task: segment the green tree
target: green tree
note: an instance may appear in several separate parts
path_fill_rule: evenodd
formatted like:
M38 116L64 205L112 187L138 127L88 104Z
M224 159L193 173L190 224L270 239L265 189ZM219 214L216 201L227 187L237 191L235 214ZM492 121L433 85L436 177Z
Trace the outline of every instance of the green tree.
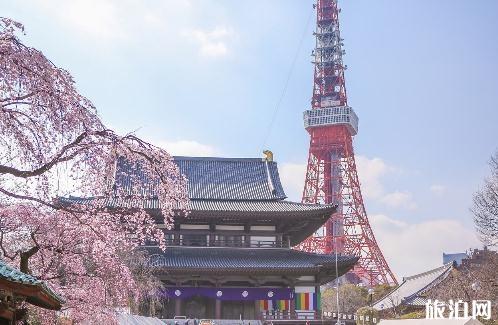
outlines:
M353 314L361 307L368 305L368 290L364 287L352 284L344 284L339 286L339 313ZM337 292L335 288L328 288L323 291L322 296L322 308L324 311L337 312L337 305L336 296Z
M386 295L393 290L393 287L387 284L381 284L374 287L374 291L372 299L373 303L374 302L380 299Z
M378 311L370 307L362 307L356 312L357 318L356 324L359 325L364 325L377 324L379 321L379 315ZM368 319L367 321L367 317L368 315ZM374 320L375 318L375 322L374 324Z

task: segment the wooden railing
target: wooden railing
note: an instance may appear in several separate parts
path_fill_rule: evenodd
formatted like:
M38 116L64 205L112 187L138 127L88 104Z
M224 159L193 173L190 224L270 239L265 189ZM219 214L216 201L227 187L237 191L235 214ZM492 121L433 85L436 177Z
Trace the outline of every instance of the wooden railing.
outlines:
M218 240L196 239L185 238L181 239L166 239L166 246L185 246L208 247L236 247L245 248L243 247L252 248L284 248L288 247L282 242L278 241L254 240Z
M266 320L310 320L321 319L321 313L317 311L295 311L291 312L290 310L271 310L262 312L261 319Z

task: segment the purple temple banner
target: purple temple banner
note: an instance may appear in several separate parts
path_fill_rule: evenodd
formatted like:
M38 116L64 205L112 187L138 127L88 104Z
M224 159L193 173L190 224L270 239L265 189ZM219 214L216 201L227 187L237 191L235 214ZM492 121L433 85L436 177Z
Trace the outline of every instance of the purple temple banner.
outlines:
M160 292L161 296L174 299L187 299L194 296L200 296L222 300L289 300L294 299L294 290L290 288L219 288L197 287L167 287Z

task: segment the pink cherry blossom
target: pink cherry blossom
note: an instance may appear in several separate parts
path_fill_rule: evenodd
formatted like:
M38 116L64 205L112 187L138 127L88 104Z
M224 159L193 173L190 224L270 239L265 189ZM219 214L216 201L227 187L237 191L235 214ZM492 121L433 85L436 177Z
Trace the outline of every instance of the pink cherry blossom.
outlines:
M38 50L24 45L19 38L24 29L21 24L7 18L0 18L0 246L2 258L14 266L43 280L66 300L62 312L78 323L84 320L91 324L111 324L116 322L114 309L127 306L129 297L138 297L140 293L128 264L123 257L137 246L150 239L164 247L164 236L149 213L137 205L128 208L108 209L101 199L112 196L138 202L148 198L158 199L165 226L171 225L173 212L186 211L188 200L185 180L167 152L141 140L133 134L120 136L105 127L92 103L77 91L72 77L67 71L57 67ZM113 188L117 158L132 162L140 167L140 174L131 173L131 186L125 189ZM59 198L71 194L94 199L82 204L60 204ZM55 312L29 307L46 324L54 324ZM144 178L151 185L144 187Z

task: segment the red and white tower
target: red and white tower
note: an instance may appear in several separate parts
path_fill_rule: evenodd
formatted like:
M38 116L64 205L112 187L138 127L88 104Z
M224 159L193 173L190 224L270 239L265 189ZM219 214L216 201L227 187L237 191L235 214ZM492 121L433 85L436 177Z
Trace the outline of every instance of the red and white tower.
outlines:
M357 172L352 142L352 138L358 132L358 118L352 108L348 106L345 86L342 42L339 25L339 10L337 0L318 0L317 7L316 46L313 52L314 60L314 83L311 109L304 112L304 124L311 137L306 177L302 200L303 203L336 203L339 211L331 217L320 231L301 244L298 249L318 253L330 253L334 252L359 256L360 260L353 271L362 281L371 285L393 283L397 282L378 245L369 223L362 198Z

